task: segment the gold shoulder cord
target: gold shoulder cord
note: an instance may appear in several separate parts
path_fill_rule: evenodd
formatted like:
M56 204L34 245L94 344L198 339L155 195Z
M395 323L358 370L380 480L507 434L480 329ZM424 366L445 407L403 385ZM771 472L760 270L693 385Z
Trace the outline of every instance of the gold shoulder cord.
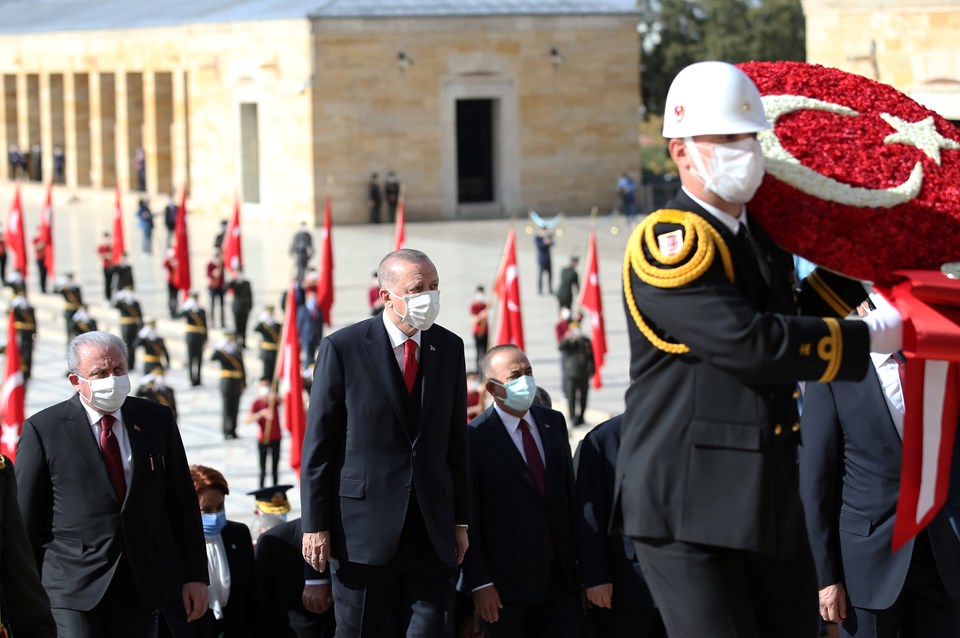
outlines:
M628 241L623 265L623 281L626 301L631 315L640 332L657 348L670 354L687 354L690 348L684 344L668 342L660 338L646 322L638 309L633 294L630 274L632 270L643 283L660 288L674 288L693 282L707 272L719 251L727 279L734 282L734 270L729 250L721 235L707 222L697 215L674 209L666 209L652 213L634 229ZM654 228L657 223L667 223L679 225L683 228L684 240L679 251L675 255L666 256L661 253ZM644 245L655 260L667 268L652 263L647 259ZM685 260L685 264L669 268Z

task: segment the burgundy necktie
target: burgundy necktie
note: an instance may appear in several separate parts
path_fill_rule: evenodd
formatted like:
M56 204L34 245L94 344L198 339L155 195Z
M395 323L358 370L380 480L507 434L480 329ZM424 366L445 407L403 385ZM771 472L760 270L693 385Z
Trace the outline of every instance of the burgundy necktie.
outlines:
M891 357L898 365L898 369L901 385L901 393L905 393L906 383L906 360L901 351L892 354Z
M124 502L126 493L126 483L119 445L112 429L115 420L112 415L102 415L101 422L100 445L106 467L121 504Z
M521 418L520 425L523 446L529 470L534 481L543 495L546 496L546 478L544 465L539 450L533 437L530 431L531 425Z
M412 339L407 339L404 343L404 364L403 369L405 382L408 392L412 392L418 370L418 365L416 356L417 350L417 343Z

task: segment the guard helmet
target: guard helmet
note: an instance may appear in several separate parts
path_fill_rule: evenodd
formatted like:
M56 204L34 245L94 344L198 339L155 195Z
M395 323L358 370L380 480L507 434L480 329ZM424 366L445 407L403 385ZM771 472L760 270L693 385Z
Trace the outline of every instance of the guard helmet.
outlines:
M764 113L760 94L755 84L744 72L729 63L718 61L706 61L692 64L680 71L671 83L666 99L662 135L667 138L681 138L699 135L752 133L771 128Z

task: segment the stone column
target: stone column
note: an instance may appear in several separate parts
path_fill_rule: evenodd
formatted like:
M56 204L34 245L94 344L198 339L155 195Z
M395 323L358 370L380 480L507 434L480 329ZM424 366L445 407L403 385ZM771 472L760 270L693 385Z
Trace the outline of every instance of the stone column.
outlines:
M65 138L64 150L65 162L65 178L67 187L74 191L78 185L77 159L79 155L78 150L78 138L76 110L76 103L77 99L76 92L75 77L73 73L67 72L64 76L64 116Z
M27 89L27 81L26 74L21 72L17 74L17 101L18 129L18 141L21 151L30 151L32 142L29 138L29 121Z
M88 76L89 88L88 94L90 121L90 174L92 187L96 189L104 188L103 174L103 159L102 136L103 125L100 82L100 72L91 71Z
M42 150L41 161L41 169L44 183L49 182L53 177L53 151L52 112L50 82L50 74L45 72L38 75L39 91L40 123L40 142Z
M131 190L130 179L132 160L132 152L129 146L127 123L128 114L127 91L127 77L124 68L117 68L115 75L115 143L116 165L116 182L123 192Z
M178 69L173 72L173 108L171 132L171 154L173 187L177 191L189 187L189 140L187 77L186 71Z
M146 162L146 179L149 192L158 190L157 135L156 130L156 93L155 72L151 70L143 70L143 111L142 140Z

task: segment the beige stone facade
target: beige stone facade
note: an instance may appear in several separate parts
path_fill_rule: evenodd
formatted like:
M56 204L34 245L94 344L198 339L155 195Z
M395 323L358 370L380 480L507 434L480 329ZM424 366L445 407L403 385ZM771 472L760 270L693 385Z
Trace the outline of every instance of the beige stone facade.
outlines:
M960 122L960 1L938 0L802 0L806 17L807 61L835 67L876 79L893 86L951 120Z
M422 220L519 215L532 208L547 212L588 210L592 205L611 206L616 178L622 171L638 172L637 126L639 97L636 16L621 15L352 18L308 18L129 29L0 35L0 148L42 146L42 175L53 175L53 148L62 147L65 155L65 182L71 189L101 191L137 189L136 152L144 149L147 191L158 196L189 186L191 212L225 216L239 193L247 215L314 221L322 214L324 195L333 197L336 222L366 221L366 182L370 172L396 171L405 186L408 218ZM457 146L476 136L491 148L485 186L467 203L461 191L472 186L458 168L465 159ZM478 133L464 128L463 101L479 102ZM7 161L0 162L0 179L11 178Z

